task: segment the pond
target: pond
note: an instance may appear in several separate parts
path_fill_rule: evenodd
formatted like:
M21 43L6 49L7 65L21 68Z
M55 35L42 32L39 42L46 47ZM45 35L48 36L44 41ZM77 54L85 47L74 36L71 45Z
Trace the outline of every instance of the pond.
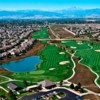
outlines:
M1 67L6 69L12 72L29 72L33 70L36 70L36 65L42 62L42 61L39 56L30 56L32 57L28 57L17 61L14 61L7 63L2 64Z

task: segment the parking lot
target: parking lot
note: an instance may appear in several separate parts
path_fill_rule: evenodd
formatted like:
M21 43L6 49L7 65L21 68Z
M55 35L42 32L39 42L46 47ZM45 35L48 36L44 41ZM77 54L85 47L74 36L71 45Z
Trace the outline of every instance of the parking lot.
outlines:
M45 100L46 97L49 97L53 95L56 95L57 92L62 92L66 94L67 95L63 98L57 99L60 100L83 100L82 97L79 96L65 89L59 88L60 89L55 89L48 92L41 92L34 94L29 95L21 98L17 100L39 100L37 99L43 98Z

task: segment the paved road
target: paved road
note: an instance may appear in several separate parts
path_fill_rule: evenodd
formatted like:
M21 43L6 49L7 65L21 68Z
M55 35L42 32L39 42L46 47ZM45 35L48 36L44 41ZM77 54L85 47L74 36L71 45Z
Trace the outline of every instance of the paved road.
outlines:
M47 94L52 93L55 91L57 92L61 92L66 93L66 96L64 98L58 99L61 100L83 100L82 97L79 96L65 89L59 88L61 89L55 89L48 92L41 92L34 94L29 95L21 98L17 100L38 100L36 98L40 97L44 95L47 96Z

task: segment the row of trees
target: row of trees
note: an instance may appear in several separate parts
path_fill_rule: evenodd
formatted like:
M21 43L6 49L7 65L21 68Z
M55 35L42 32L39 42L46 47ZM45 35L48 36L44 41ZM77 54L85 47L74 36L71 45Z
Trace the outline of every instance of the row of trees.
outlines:
M80 93L84 93L85 91L80 82L76 85L73 84L73 82L70 86L70 88L75 90L76 91L80 91ZM60 81L59 85L62 86L63 86L63 81L64 80Z
M80 93L84 93L85 92L84 87L83 89L81 83L78 83L76 86L72 83L70 86L70 88L75 90L76 91L80 91Z

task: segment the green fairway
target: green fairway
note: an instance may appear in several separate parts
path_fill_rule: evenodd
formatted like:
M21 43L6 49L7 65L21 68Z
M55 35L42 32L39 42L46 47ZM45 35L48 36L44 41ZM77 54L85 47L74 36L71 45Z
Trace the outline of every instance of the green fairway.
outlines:
M100 50L100 42L96 43L97 42L91 42L91 46L92 45L94 50Z
M89 42L87 41L81 41L69 40L65 40L67 41L63 41L60 43L66 46L66 47L71 49L72 50L78 50L81 49L79 50L84 49L89 49L90 47L88 45Z
M43 39L47 38L48 40L49 36L49 33L47 29L48 28L42 28L41 31L35 32L33 33L32 38L37 39Z
M37 70L35 71L33 71L25 73L14 73L8 77L10 77L15 79L24 80L25 80L37 82L45 79L49 79L54 81L58 81L66 79L70 77L73 73L72 69L73 67L73 62L71 60L70 54L68 53L64 50L54 44L50 44L52 45L49 45L46 47L39 53L40 57L43 61L43 63L42 61L39 65L38 63ZM66 64L61 63L63 62ZM62 54L59 54L60 53Z
M100 76L100 53L99 49L100 51L100 43L88 41L85 41L85 40L81 42L80 41L78 42L79 41L70 40L68 41L62 41L61 43L67 47L68 48L72 50L75 50L76 51L75 56L77 56L81 58L82 58L82 59L81 63L89 67L90 68L96 73ZM97 82L100 86L100 77L99 78L97 81ZM71 48L72 47L74 48Z
M71 76L73 72L72 73L73 64L71 60L70 55L64 50L54 44L50 44L52 45L48 45L45 49L40 52L40 56L43 61L38 69L45 70L46 71L45 74L49 76L55 77L57 79L58 77L58 80L65 79ZM63 61L67 61L71 62L63 65L58 64ZM61 52L66 53L64 54L58 54Z

